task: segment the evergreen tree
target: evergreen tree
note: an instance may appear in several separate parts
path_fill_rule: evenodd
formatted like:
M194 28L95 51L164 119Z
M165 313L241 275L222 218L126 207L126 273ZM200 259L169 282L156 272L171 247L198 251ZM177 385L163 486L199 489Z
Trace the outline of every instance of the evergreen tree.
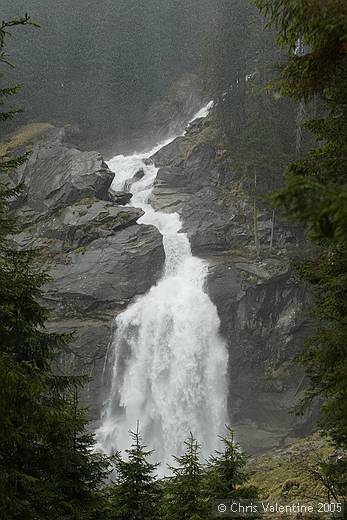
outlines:
M182 456L174 458L178 466L170 467L173 474L168 483L166 489L166 494L163 506L163 515L166 520L205 520L208 518L210 511L208 502L203 495L202 487L203 477L203 467L200 461L200 447L193 435L190 433L190 437L185 441L186 451Z
M258 209L267 210L272 221L272 227L268 242L264 245L267 251L273 249L275 213L273 209L265 208L264 194L281 186L281 172L295 156L295 138L296 116L293 102L282 96L274 95L270 89L265 89L264 85L273 78L279 61L284 53L276 46L274 30L264 30L262 17L250 3L238 0L223 4L222 10L223 18L216 17L207 52L208 59L207 86L216 102L213 122L220 136L218 140L229 153L235 172L242 182L242 187L252 200L253 212L254 244L258 258L264 250L258 227Z
M143 445L138 428L136 432L130 432L132 443L130 449L126 450L127 460L123 459L120 452L116 453L113 458L113 463L116 476L115 484L110 488L109 493L112 513L109 517L121 520L155 520L157 516L160 489L154 473L158 465L150 463L148 459L151 455L152 451L146 450L146 446Z
M320 422L323 431L330 434L335 443L342 446L347 446L347 318L347 170L346 164L347 142L347 87L346 83L347 63L347 6L345 0L256 0L256 4L277 30L279 44L289 47L289 58L283 69L278 85L280 93L301 102L318 99L323 108L322 117L305 122L305 128L313 133L316 138L316 147L305 158L290 165L285 176L285 187L274 194L273 199L276 206L284 207L289 218L304 225L308 236L318 247L315 252L315 256L298 265L298 272L312 287L315 298L314 315L321 323L317 334L310 338L301 359L310 378L309 398L319 395L324 398ZM299 41L306 52L296 53Z
M51 369L51 362L61 351L68 340L69 336L50 333L45 330L47 312L39 303L43 285L48 277L35 266L35 253L30 251L17 251L12 248L9 234L16 232L16 222L9 212L8 201L20 193L20 186L11 187L7 175L10 170L17 167L26 160L26 156L16 157L0 157L0 391L0 517L5 520L21 519L88 519L100 502L99 489L105 476L108 462L104 457L92 454L93 438L87 431L84 411L78 407L77 386L82 383L82 379L55 375ZM30 17L25 17L3 22L0 27L0 64L7 62L4 47L7 32L11 27L31 24ZM0 104L4 105L5 98L16 93L17 87L5 87L0 90ZM5 121L13 117L17 110L5 110L0 113L0 121Z
M15 157L0 156L0 174L2 174L0 178L0 246L3 247L8 234L13 232L15 228L15 222L13 218L9 216L6 204L7 201L18 194L20 190L19 187L14 187L10 186L5 174L12 169L18 167L26 161L27 155ZM9 64L7 55L4 49L6 36L11 27L28 25L32 23L29 16L25 15L24 17L1 22L0 29L0 67L4 64ZM4 106L7 100L17 93L19 86L1 86L0 91L0 122L4 122L12 119L21 110L11 109L6 110ZM4 74L0 69L0 82Z
M212 501L219 498L252 498L256 496L256 489L252 486L247 486L248 475L246 469L247 458L241 450L240 446L234 441L234 433L228 426L226 436L220 438L224 446L223 452L217 451L209 459L206 471L205 482L206 493L210 496Z

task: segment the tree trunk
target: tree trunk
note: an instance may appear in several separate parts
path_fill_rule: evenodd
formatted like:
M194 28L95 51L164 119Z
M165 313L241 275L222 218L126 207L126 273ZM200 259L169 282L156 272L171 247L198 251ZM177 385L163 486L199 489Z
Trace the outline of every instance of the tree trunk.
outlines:
M270 245L269 249L271 253L273 247L274 229L275 214L275 210L273 210L272 215L271 233L270 238Z
M254 196L253 213L254 233L255 246L256 250L257 257L259 260L260 256L260 246L258 228L257 206L256 202L257 186L257 175L255 170L254 172Z
M298 107L296 122L296 155L300 152L302 144L302 128L301 124L305 114L305 105L303 101L301 101Z

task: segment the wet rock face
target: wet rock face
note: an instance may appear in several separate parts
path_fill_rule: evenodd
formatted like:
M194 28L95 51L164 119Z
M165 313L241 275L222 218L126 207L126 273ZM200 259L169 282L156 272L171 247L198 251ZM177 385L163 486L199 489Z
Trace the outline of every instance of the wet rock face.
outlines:
M67 354L59 361L67 371L87 374L93 378L84 390L81 402L90 407L91 418L98 418L101 407L102 372L107 346L110 340L113 318L139 294L146 292L159 278L164 262L164 252L161 235L155 227L136 224L143 210L123 206L126 197L130 200L131 194L108 194L114 175L97 152L82 152L64 144L64 130L54 129L35 144L29 161L16 172L14 181L21 180L24 184L23 194L13 205L22 226L20 233L12 238L20 248L41 247L40 261L47 268L51 278L44 291L44 304L52 311L48 327L55 330L75 333Z
M128 192L122 191L113 191L109 193L109 195L110 199L114 202L119 205L125 205L129 203L132 197L132 194Z
M50 270L52 281L47 287L45 298L55 301L54 307L63 307L63 315L68 316L72 314L84 315L89 312L106 312L116 306L123 307L130 302L135 295L146 292L156 280L162 266L163 256L161 252L161 237L155 232L155 228L149 226L146 230L135 224L103 238L97 238L83 248L68 253L65 261L52 266Z
M124 189L127 191L125 192L130 192L132 188L132 185L140 180L144 177L145 173L143 169L142 168L138 170L131 179L126 181L125 184Z
M307 297L304 288L295 278L289 266L289 258L300 250L303 241L301 231L282 220L276 219L271 249L272 210L257 202L258 233L261 249L258 259L254 243L254 201L245 179L235 171L231 158L219 145L207 120L197 120L187 128L186 135L175 140L151 158L159 169L151 200L153 207L167 212L178 211L182 217L183 229L189 236L194 254L205 257L210 266L206 289L217 308L221 322L221 332L227 342L229 351L229 411L230 421L243 447L249 451L259 451L284 444L293 437L308 433L312 427L313 414L301 417L290 414L302 394L305 384L302 371L293 361L293 357L299 352L307 329L304 310Z
M232 161L225 150L219 148L213 141L213 130L205 120L198 120L188 127L186 135L178 138L158 152L151 158L159 169L150 202L156 209L167 212L178 211L183 217L183 230L188 234L193 252L202 256L219 251L244 248L250 251L254 250L253 205L252 191L246 188L248 181L235 172ZM272 248L278 253L294 249L302 243L301 234L286 222L276 222ZM269 249L272 223L272 211L259 205L258 210L258 231L265 255Z
M75 149L63 144L64 130L53 129L43 141L39 141L35 146L29 159L18 171L19 180L25 184L25 192L20 201L25 200L26 205L39 212L65 207L77 201L87 197L94 197L104 200L108 200L108 190L114 176L98 152L86 152L82 153Z
M211 257L208 284L210 297L217 307L221 322L221 332L228 342L229 348L229 413L232 424L243 447L249 452L257 452L285 444L294 437L306 434L311 431L315 417L314 412L304 417L297 417L290 414L297 405L304 387L304 375L301 367L293 362L293 358L299 353L304 338L308 331L308 326L304 318L304 310L307 298L304 287L297 281L283 259L272 258L258 263L253 260L230 255L219 257Z
M301 347L302 340L307 332L304 310L306 298L305 290L294 277L289 265L289 257L301 248L302 240L300 233L276 216L271 250L272 212L264 206L258 206L258 229L261 251L258 259L254 247L253 200L247 187L247 181L235 171L232 160L216 141L208 120L197 120L190 125L185 135L176 139L149 159L159 167L151 202L154 207L167 212L178 211L182 217L183 229L189 236L194 254L204 257L210 263L206 289L217 307L221 322L221 331L229 348L229 407L230 421L243 447L251 451L259 451L284 444L293 437L309 432L312 425L312 416L297 417L288 413L298 401L305 385L302 372L291 360ZM64 131L54 129L35 144L30 160L17 171L15 181L22 180L25 186L23 194L13 205L22 225L21 232L12 239L22 248L41 246L41 262L48 268L52 278L45 289L44 302L52 311L49 327L53 330L76 333L68 352L59 360L65 372L87 373L92 379L83 391L82 403L89 406L91 418L98 419L102 405L103 369L114 318L139 294L146 292L160 277L164 261L162 238L157 228L136 223L143 211L125 206L130 201L131 193L108 193L114 175L96 152L81 152L64 143Z

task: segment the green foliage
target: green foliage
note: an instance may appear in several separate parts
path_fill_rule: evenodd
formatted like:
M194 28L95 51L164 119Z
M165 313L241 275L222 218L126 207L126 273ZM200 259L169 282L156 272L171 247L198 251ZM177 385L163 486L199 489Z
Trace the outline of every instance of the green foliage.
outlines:
M224 437L220 437L224 447L223 451L217 451L209 459L205 465L200 462L200 446L192 434L185 442L186 450L182 456L174 458L177 464L170 468L173 475L163 481L164 493L161 505L161 518L168 520L205 520L214 518L213 507L215 499L244 499L257 497L257 491L255 487L247 484L249 477L246 468L247 459L238 444L234 442L232 430L227 426L227 433Z
M246 468L247 458L241 450L240 446L234 440L234 434L230 427L227 427L227 434L220 438L224 446L223 452L217 451L209 458L205 476L205 483L206 493L210 496L212 500L216 498L228 498L232 499L241 498L252 498L256 497L256 489L252 486L247 486L246 483L249 478Z
M91 454L90 450L93 444L93 437L85 431L86 421L83 411L78 408L76 394L66 379L54 377L38 369L34 369L29 362L17 362L13 356L1 353L0 358L1 376L0 381L0 405L2 420L2 426L0 436L0 505L1 519L38 519L89 518L91 510L99 504L98 490L107 465L102 456Z
M90 519L93 510L103 502L99 490L107 471L108 462L105 457L91 453L94 438L87 432L85 414L78 406L77 389L84 379L52 373L51 362L61 352L69 338L65 335L50 333L45 330L46 311L39 302L47 276L35 266L35 253L29 251L21 252L11 248L10 234L16 232L16 222L9 212L8 202L20 193L21 186L12 186L7 175L10 170L19 166L26 160L26 156L18 157L1 156L0 161L0 392L0 517L5 520L22 519ZM0 64L8 61L3 49L8 29L15 26L31 24L30 17L25 17L2 23L0 27ZM16 92L16 88L3 88L0 92L0 103ZM15 111L3 111L1 117L3 121L14 115Z
M214 518L212 507L215 499L222 498L249 499L258 497L257 487L248 484L249 476L246 470L247 457L243 454L238 444L234 442L232 430L227 427L227 435L221 438L225 449L212 455L206 465L200 461L200 446L192 434L185 442L186 451L182 456L174 456L175 466L169 466L172 475L158 480L155 474L158 464L153 464L148 460L153 452L146 449L141 440L141 436L138 431L130 433L132 444L124 459L118 451L112 458L114 482L106 486L102 493L103 499L93 516L93 520L130 520L134 519L153 520L206 520Z
M343 72L345 59L346 25L347 8L344 0L255 0L255 4L268 19L268 25L276 27L278 37L278 43L282 46L288 46L291 52L295 51L299 41L311 50L301 56L293 55L284 68L282 85L285 92L296 99L309 99L315 94L321 95L325 91L331 87L335 90L337 85L336 80L339 74Z
M151 455L153 451L148 451L142 443L139 431L134 432L130 432L132 443L130 450L126 450L127 458L124 460L118 451L112 458L116 477L115 484L109 489L109 497L111 505L111 509L115 514L111 518L122 520L155 520L158 516L158 507L160 490L154 473L158 465L150 463L148 459Z
M317 504L318 501L327 502L333 501L344 502L346 491L346 480L341 479L341 475L346 464L346 459L342 455L342 450L337 450L325 439L316 432L309 437L299 439L289 446L271 451L250 460L249 469L251 476L251 480L258 488L259 498L273 503L277 502L287 504L298 502Z
M173 474L166 487L165 499L163 506L163 518L169 520L205 520L210 512L209 504L207 500L203 495L202 484L203 486L203 467L200 461L200 446L192 434L185 442L186 450L182 456L178 457L174 457L176 465L170 468Z
M276 27L281 45L288 45L290 53L277 86L282 94L287 95L296 100L311 101L318 100L322 108L322 115L307 122L304 126L316 136L316 147L302 159L290 165L286 174L284 188L274 193L273 198L274 204L285 209L289 218L304 225L308 236L317 246L316 258L309 259L298 267L299 273L310 285L314 294L315 304L312 313L321 323L318 332L308 340L307 348L301 357L311 382L308 397L321 396L325 399L321 411L320 426L325 433L330 434L335 443L342 446L347 446L347 322L346 318L347 278L347 166L346 162L347 142L347 88L345 79L347 71L347 4L342 0L256 0L257 7L268 16L270 24ZM298 41L303 42L304 54L295 52Z
M47 276L33 267L34 252L6 251L0 255L0 288L1 292L0 309L0 327L1 351L14 356L15 360L29 362L31 366L43 370L47 370L52 359L59 347L67 341L67 337L47 333L44 329L44 324L47 318L47 313L38 302L38 298L41 294L41 287L47 280Z
M17 196L20 191L20 186L15 187L11 186L8 179L4 174L14 168L18 167L26 161L27 157L26 155L18 157L9 157L0 154L0 243L0 247L3 247L6 240L7 235L15 230L15 222L13 218L9 217L6 202L13 197ZM0 67L4 64L9 65L8 57L4 50L5 43L5 39L8 34L9 28L17 26L24 26L32 23L29 16L25 15L24 17L1 22L0 29ZM12 96L16 94L18 86L6 87L0 88L0 121L5 121L14 117L18 110L4 110L5 102ZM3 76L3 71L0 69L0 81Z

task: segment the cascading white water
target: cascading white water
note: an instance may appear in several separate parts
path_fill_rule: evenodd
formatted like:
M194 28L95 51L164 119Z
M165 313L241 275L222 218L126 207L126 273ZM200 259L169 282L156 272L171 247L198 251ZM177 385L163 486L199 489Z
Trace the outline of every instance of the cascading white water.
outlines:
M173 455L181 454L184 441L191 431L198 439L205 457L213 452L227 420L226 404L227 396L226 376L228 357L225 344L219 333L220 324L216 309L204 290L208 266L204 260L192 256L189 241L185 233L180 233L181 223L178 213L168 214L156 211L147 202L158 170L153 164L145 164L144 160L171 141L167 141L147 153L128 156L117 156L109 161L109 166L116 174L112 189L121 190L140 168L144 173L143 178L133 183L131 189L133 197L130 205L142 208L145 213L138 222L156 226L162 235L166 258L164 272L160 281L116 318L116 330L112 343L112 360L113 366L109 396L104 408L101 424L96 433L97 447L103 451L123 450L129 447L129 430L134 430L138 421L146 445L155 451L155 459L167 464ZM194 116L205 117L211 106L211 102Z

